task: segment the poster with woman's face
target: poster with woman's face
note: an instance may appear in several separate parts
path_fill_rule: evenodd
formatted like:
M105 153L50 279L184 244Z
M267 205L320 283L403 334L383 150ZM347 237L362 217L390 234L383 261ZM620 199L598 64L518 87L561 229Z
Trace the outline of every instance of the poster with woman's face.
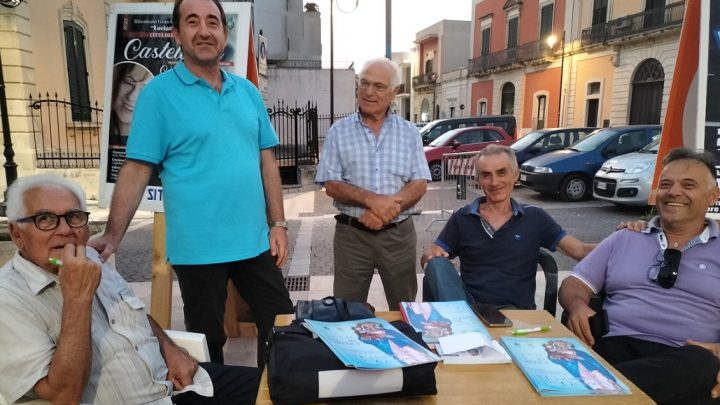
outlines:
M713 153L714 157L716 173L716 179L720 179L720 2L716 1L711 1L709 7L710 7L709 20L709 28L708 33L709 37L707 53L707 87L705 121L705 126L704 149ZM718 218L720 214L720 202L716 202L713 206L709 207L708 212Z
M172 33L172 4L120 4L113 6L109 19L110 35L108 39L110 46L108 53L108 71L106 79L105 118L108 124L103 135L107 141L101 161L101 169L104 174L105 184L101 184L101 205L110 199L112 187L104 188L114 183L125 160L125 151L137 99L145 85L155 77L172 68L182 59L182 50L174 41ZM249 28L249 12L245 10L247 5L225 3L224 7L227 21L228 37L226 48L220 62L221 68L242 76L246 74L247 47ZM144 204L145 197L140 208L155 211L162 211L162 191L160 187L160 179L156 169L151 178L147 195L158 196L156 204Z

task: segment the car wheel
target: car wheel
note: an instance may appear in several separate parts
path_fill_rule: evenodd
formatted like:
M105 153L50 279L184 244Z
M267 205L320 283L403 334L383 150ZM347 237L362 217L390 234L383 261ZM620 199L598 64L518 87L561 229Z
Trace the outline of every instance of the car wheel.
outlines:
M442 166L440 161L434 161L429 164L429 168L431 175L432 181L440 181L442 178Z
M566 201L580 201L584 199L588 191L588 182L586 178L581 175L574 174L566 177L563 181L560 188L560 197Z

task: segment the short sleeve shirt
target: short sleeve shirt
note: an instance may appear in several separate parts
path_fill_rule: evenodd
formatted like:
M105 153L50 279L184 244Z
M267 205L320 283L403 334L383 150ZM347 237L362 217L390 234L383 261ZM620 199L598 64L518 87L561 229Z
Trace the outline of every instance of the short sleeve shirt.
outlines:
M605 289L606 297L603 308L607 311L610 330L608 336L627 336L674 346L683 346L688 338L704 342L720 342L720 241L717 222L710 220L705 231L682 252L678 274L674 287L667 289L663 288L650 278L651 271L658 269L663 259L663 251L658 238L660 231L656 217L648 224L648 228L642 232L623 230L615 232L605 239L587 256L575 266L571 275L578 278L595 292Z
M267 217L264 190L260 169L261 151L279 144L261 97L253 84L241 77L222 71L223 83L220 94L207 81L193 75L181 61L172 69L154 78L141 92L135 110L127 147L127 158L157 164L163 187L163 199L167 222L167 253L170 264L188 265L222 263L252 258L269 249Z
M535 295L537 266L540 247L554 251L557 245L567 233L543 210L536 206L520 204L511 199L513 214L509 221L490 235L479 213L479 204L485 200L483 196L470 204L454 212L435 242L453 257L459 257L461 278L467 290L478 302L524 309L535 309Z
M107 262L102 265L102 278L95 295L92 310L92 360L90 376L81 399L82 404L171 404L169 397L173 384L166 380L167 369L159 349L159 343L152 333L142 301L136 297L121 276ZM0 394L12 403L23 396L36 397L32 390L38 381L46 376L57 347L61 326L63 300L59 278L36 266L16 253L12 260L0 269L0 369ZM86 252L90 259L99 263L98 253L89 247Z
M428 164L424 154L421 138L416 127L393 113L387 113L378 138L362 121L360 113L355 113L335 123L331 128L326 138L317 171L315 182L321 185L328 181L338 181L347 183L380 195L392 195L398 192L409 182L422 179L431 180ZM334 205L343 213L356 218L361 216L366 209L335 201ZM412 207L398 215L392 222L403 220L413 211Z

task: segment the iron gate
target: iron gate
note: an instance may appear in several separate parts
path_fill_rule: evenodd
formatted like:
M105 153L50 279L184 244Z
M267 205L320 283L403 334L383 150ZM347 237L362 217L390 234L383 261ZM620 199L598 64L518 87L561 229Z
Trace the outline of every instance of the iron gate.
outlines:
M317 105L310 102L300 108L297 104L292 108L280 100L275 106L267 109L272 124L279 138L279 144L276 149L275 155L280 167L280 172L283 185L300 184L299 171L299 165L317 165L319 153Z
M88 105L79 105L58 98L57 93L53 98L46 92L44 99L41 93L36 101L30 94L29 101L29 107L37 164L37 168L98 168L100 161L100 132L102 125L102 110L95 101L94 106ZM82 120L73 120L75 115L80 116Z

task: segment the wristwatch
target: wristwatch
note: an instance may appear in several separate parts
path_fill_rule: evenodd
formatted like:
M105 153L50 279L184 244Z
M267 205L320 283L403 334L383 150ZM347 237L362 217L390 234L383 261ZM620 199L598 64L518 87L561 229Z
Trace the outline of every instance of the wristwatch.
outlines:
M288 227L288 222L284 220L282 221L271 221L269 225L271 226L269 227L282 227L286 229L287 231Z

